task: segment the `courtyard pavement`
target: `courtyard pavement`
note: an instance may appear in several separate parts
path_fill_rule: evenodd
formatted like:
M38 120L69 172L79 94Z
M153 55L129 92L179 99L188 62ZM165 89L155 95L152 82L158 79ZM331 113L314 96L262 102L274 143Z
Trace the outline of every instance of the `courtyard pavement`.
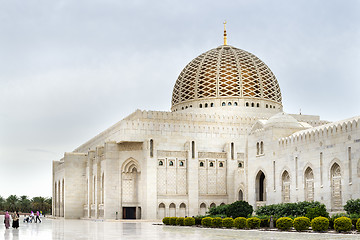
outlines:
M0 229L0 239L11 240L15 240L19 239L24 240L32 239L41 240L88 240L117 239L132 240L137 239L146 240L159 239L163 240L167 239L176 240L199 240L243 239L262 240L269 239L280 240L301 239L318 240L325 239L329 240L336 239L360 239L360 234L301 233L291 232L275 232L252 230L235 230L188 227L164 226L160 222L132 221L103 221L83 220L43 219L42 223L23 223L21 218L20 229L5 229L4 224ZM3 215L0 219L3 225Z

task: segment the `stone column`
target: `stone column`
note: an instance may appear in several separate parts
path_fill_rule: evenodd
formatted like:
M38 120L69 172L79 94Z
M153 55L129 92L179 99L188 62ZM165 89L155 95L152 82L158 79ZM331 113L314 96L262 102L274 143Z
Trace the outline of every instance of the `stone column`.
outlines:
M198 158L197 143L194 139L194 150L192 150L192 141L190 141L185 144L185 148L188 152L187 164L187 182L188 192L189 212L189 216L194 216L198 215L199 211L199 196L198 175L199 175L198 171L198 167L199 163ZM192 151L194 151L194 158L192 158Z
M117 143L113 141L105 143L104 152L104 212L104 219L116 219L116 212L119 212L118 217L121 218L121 204L121 181L120 183L121 175L121 170L119 164L119 153Z
M85 191L85 187L86 179L85 181L86 169L86 161L87 157L85 153L65 153L64 157L65 171L65 178L64 192L61 194L64 194L64 200L63 204L64 208L64 218L81 218L83 215L83 209L85 201L84 197ZM62 186L62 181L60 181Z
M143 186L142 190L143 194L142 193L141 210L142 210L141 217L144 219L157 219L157 211L158 207L157 200L157 150L158 142L153 138L153 157L150 156L150 140L143 142L143 161L141 166L141 177Z

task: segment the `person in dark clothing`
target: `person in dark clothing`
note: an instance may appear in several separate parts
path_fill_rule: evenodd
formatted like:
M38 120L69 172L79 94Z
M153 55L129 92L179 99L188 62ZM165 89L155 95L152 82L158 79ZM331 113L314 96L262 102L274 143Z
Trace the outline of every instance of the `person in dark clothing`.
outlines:
M36 224L38 219L39 220L41 224L40 214L38 210L36 213L36 217L35 222Z
M17 210L16 213L15 211L12 217L13 220L12 227L16 229L19 227L19 214Z

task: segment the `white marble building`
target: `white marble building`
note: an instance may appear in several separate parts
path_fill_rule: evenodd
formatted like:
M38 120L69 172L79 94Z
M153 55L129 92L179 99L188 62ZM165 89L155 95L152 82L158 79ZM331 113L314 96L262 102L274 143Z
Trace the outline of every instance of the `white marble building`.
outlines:
M266 204L312 200L323 202L330 211L340 210L349 198L360 198L360 117L329 123L316 116L289 114L283 113L281 92L275 76L263 62L252 54L225 44L207 51L190 62L181 73L174 85L171 112L137 110L122 120L83 144L72 152L66 152L61 160L53 162L53 215L68 218L95 218L105 219L126 218L159 219L165 216L193 216L205 213L209 207L245 200L255 207Z

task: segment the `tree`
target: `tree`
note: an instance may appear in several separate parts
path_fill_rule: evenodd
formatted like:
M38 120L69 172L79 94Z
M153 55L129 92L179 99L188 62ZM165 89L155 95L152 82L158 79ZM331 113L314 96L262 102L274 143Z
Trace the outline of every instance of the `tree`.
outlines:
M5 200L1 195L0 197L0 211L6 210L5 209Z
M49 200L44 198L45 197L35 197L32 199L32 203L31 205L33 209L37 211L48 212L51 210L51 198L49 204Z
M18 210L19 200L17 196L15 195L11 195L6 199L5 206L6 210L11 211L9 212L13 212L17 210Z
M31 201L27 196L23 195L24 196L20 196L19 203L19 210L24 213L27 213L31 211Z

